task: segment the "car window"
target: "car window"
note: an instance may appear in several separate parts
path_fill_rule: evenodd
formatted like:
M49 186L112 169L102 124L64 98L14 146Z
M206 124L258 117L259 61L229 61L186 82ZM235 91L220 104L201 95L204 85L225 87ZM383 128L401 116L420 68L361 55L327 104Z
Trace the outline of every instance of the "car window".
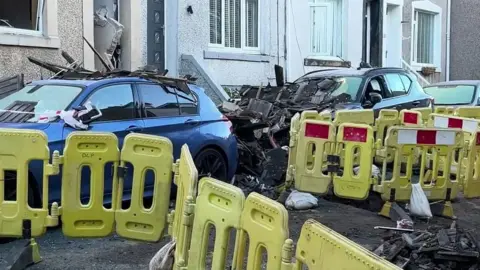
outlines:
M384 85L383 81L381 77L382 76L380 76L372 78L368 83L364 99L368 99L369 93L372 92L377 92L381 94L383 98L387 98L392 96L391 95L388 91Z
M408 94L408 92L412 84L412 81L408 76L401 74L399 75L403 83L405 89Z
M392 97L395 97L404 95L408 92L407 91L404 84L402 78L398 75L400 74L386 74L385 77L388 87Z
M130 84L118 84L101 88L96 91L92 94L88 100L102 112L102 117L98 120L105 121L126 120L135 118L135 114L134 101L133 95L132 88Z
M474 99L475 90L475 86L469 85L450 85L448 86L439 86L425 87L424 90L427 94L433 97L435 101L433 102L437 105L461 105L470 104Z
M180 114L177 96L174 92L168 94L160 85L150 84L139 84L138 86L139 92L142 97L145 107L146 117L149 118L161 117L176 116Z
M22 89L13 93L0 96L0 109L5 111L0 112L0 122L37 122L43 114L53 111L53 112L67 109L67 107L76 97L82 90L82 88L78 86L56 85L27 85ZM6 112L9 111L30 113L24 117L17 117L19 113Z
M196 97L191 93L186 93L167 86L166 88L171 92L176 92L180 94L177 96L180 109L180 114L183 115L192 115L197 114L197 106Z

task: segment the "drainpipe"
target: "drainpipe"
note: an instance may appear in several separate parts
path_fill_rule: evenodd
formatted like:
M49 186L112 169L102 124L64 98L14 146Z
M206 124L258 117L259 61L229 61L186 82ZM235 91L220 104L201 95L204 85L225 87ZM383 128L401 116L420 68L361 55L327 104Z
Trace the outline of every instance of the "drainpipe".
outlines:
M285 31L284 36L284 60L285 66L284 71L285 81L287 81L288 75L288 69L289 71L288 63L287 58L288 60L287 53L289 48L288 47L288 24L287 20L288 16L288 0L285 0L284 3L285 10L284 15L284 27Z
M446 45L446 81L450 81L450 54L451 34L451 0L447 0L447 16Z
M362 45L363 49L362 52L362 60L363 62L367 63L369 62L367 59L367 29L368 27L367 22L368 22L367 15L367 1L369 0L364 0L363 3L363 30L362 34L363 36Z

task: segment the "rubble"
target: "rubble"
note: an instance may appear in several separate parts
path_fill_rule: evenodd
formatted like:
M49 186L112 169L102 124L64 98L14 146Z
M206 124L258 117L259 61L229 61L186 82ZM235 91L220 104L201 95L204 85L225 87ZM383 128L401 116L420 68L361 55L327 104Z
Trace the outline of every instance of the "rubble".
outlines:
M383 242L374 252L376 254L385 258L400 267L407 269L472 269L478 269L480 261L480 243L477 239L472 231L467 231L457 227L454 220L451 226L444 228L433 226L424 231L417 230L412 232L398 231L393 231L385 238Z

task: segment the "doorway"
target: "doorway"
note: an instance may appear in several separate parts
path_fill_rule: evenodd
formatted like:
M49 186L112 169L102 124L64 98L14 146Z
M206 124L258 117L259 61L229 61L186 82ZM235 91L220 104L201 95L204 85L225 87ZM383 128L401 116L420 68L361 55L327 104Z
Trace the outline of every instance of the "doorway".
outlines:
M148 34L147 43L147 62L149 66L153 66L159 70L157 71L161 71L165 70L165 0L148 0L148 11L147 36Z
M394 4L386 3L385 15L384 20L384 53L383 51L384 57L383 66L388 67L402 67L402 35L403 37L402 28L402 10L403 6Z

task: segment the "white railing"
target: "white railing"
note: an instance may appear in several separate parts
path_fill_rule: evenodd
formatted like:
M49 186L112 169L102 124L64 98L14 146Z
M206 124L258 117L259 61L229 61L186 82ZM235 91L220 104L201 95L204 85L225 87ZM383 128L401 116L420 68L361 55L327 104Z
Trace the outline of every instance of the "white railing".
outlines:
M430 85L430 82L424 77L414 69L403 59L402 60L403 68L413 73L417 78L422 87Z

